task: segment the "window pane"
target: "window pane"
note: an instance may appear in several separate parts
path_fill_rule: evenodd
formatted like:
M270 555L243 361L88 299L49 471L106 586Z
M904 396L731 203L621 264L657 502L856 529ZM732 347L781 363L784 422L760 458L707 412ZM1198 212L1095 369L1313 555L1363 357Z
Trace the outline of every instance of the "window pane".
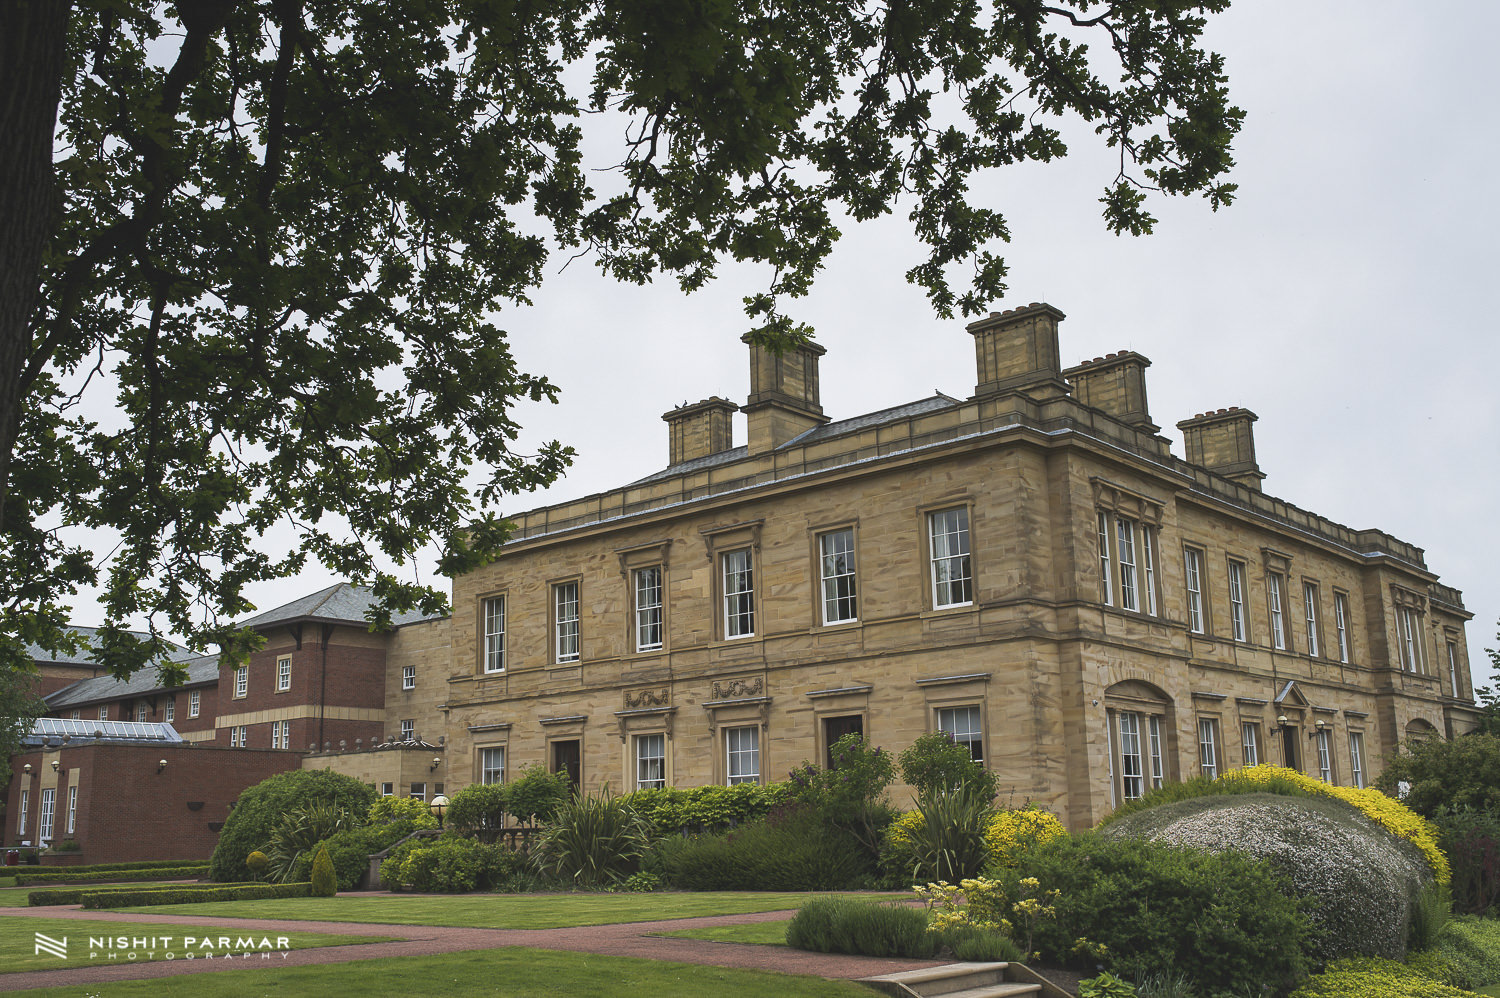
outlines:
M969 542L968 514L966 507L930 514L929 523L934 607L938 608L972 603L972 579Z
M505 750L502 746L498 748L486 748L481 750L481 782L485 784L495 784L504 782L505 756Z
M937 712L938 728L951 736L956 743L965 745L974 761L982 763L984 758L980 708L975 705L953 708L940 708Z
M1133 521L1121 518L1116 521L1117 525L1118 555L1120 566L1121 605L1124 610L1139 611L1138 581L1136 561L1135 526Z
M1203 775L1212 779L1217 777L1217 720L1205 718L1199 720L1200 762L1200 768Z
M576 661L579 657L579 585L575 582L562 584L555 586L556 662Z
M658 565L635 571L636 643L638 651L659 650L663 645L663 606L661 569Z
M506 605L504 596L487 599L483 601L485 623L484 672L502 672L505 667L505 649Z
M652 789L665 787L665 754L663 733L636 736L637 762L637 789Z
M1286 650L1285 632L1282 611L1281 576L1273 573L1268 578L1273 648L1280 650Z
M826 625L857 620L855 560L852 528L823 534L819 537L823 603L823 620Z
M732 784L758 782L760 773L758 742L759 728L752 726L726 729L727 760L727 783Z
M1195 633L1203 633L1205 629L1202 596L1202 562L1200 552L1189 548L1185 552L1185 574L1187 593L1188 628Z
M722 557L724 610L725 614L724 632L727 639L754 635L754 593L751 552L748 548L724 553Z
M1140 716L1132 712L1120 713L1118 726L1120 746L1122 791L1124 800L1138 799L1144 795L1144 780L1140 739Z
M1318 633L1317 603L1318 599L1317 587L1309 583L1304 583L1304 596L1305 618L1307 633L1307 651L1310 656L1317 658L1320 654L1320 645Z
M1237 641L1246 641L1247 629L1244 604L1244 568L1242 563L1231 561L1228 566L1228 580L1233 637Z

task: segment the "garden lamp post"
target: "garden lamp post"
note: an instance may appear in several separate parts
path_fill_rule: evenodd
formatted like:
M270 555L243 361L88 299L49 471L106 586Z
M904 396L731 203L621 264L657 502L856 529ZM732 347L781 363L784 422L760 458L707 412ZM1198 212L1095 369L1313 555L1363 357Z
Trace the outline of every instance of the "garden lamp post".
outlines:
M440 831L443 827L444 814L449 803L448 799L445 795L439 794L432 799L430 806L430 810L436 817L438 821Z

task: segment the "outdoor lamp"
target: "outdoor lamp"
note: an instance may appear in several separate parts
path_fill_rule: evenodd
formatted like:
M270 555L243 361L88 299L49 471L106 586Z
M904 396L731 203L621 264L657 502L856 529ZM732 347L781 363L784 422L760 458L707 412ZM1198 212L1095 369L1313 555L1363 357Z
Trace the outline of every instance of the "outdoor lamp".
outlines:
M60 767L60 761L55 759L51 763L51 767L54 772L58 771Z
M1289 723L1289 718L1284 714L1282 714L1277 717L1277 723L1279 727L1285 728Z
M430 770L434 770L440 766L442 761L441 757L434 757L431 761Z
M436 817L439 823L439 830L443 828L444 815L449 802L448 798L442 794L438 794L432 800L430 804L430 810Z
M28 776L31 774L33 767L31 763L27 763L23 765L23 772Z
M161 772L167 767L168 763L167 759L163 758L158 761L157 769L157 773Z

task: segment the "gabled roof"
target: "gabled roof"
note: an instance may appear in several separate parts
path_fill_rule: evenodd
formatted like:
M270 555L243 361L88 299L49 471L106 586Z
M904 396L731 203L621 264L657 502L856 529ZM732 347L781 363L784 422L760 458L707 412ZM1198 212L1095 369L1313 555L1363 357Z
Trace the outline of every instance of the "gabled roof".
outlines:
M371 589L342 582L240 622L241 627L261 628L298 621L309 621L368 626L367 612L375 602ZM393 626L399 626L426 620L440 619L440 615L429 615L416 611L391 615Z
M27 647L27 653L38 665L57 664L95 666L94 653L97 647L98 628L83 626L70 626L66 629L81 639L81 648L75 653L50 651L37 644L29 643ZM172 660L179 661L192 653L173 644ZM143 640L150 640L152 635L147 632L131 630L126 633Z
M816 426L780 445L777 449L799 446L874 427L896 422L959 405L959 400L937 393L931 397L862 415ZM736 462L749 456L748 446L741 445L724 451L678 463L631 483L628 488Z
M147 667L124 681L108 675L81 680L51 694L43 699L49 710L62 709L92 703L117 700L170 691L160 683L157 670ZM182 686L172 688L179 689L217 681L219 674L219 657L215 655L195 657L186 661L187 677Z

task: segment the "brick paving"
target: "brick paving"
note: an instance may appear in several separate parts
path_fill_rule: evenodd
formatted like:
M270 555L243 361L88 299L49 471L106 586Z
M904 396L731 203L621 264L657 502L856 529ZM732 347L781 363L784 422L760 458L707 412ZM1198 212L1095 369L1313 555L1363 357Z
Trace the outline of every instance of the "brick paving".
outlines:
M415 956L506 947L528 947L808 975L834 979L852 979L938 965L938 962L814 953L778 947L656 936L651 934L683 929L786 920L791 910L552 929L518 930L338 922L295 921L96 911L85 911L76 906L26 908L0 908L0 917L75 919L124 927L132 923L157 923L274 935L291 931L349 935L393 937L391 941L273 953L269 959L234 960L229 966L240 969L329 964L384 957ZM221 959L178 959L145 962L102 964L0 974L0 991L166 977L228 969Z

